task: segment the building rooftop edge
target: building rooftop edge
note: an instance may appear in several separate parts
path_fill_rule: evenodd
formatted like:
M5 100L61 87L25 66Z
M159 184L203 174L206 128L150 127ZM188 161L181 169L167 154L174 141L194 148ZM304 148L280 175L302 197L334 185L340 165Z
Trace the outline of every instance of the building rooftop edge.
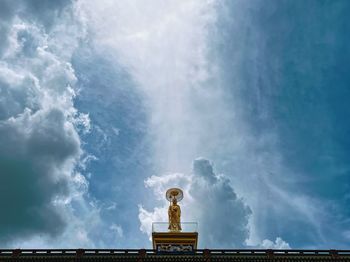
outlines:
M79 248L81 249L0 249L0 257L5 256L77 256L90 256L131 255L156 255L160 253L153 249L85 249ZM327 250L307 249L196 249L188 254L195 255L216 255L223 256L221 255L238 256L308 256L345 256L350 257L350 250L343 250L331 249ZM169 253L169 255L173 255L175 253ZM179 252L175 254L184 254Z

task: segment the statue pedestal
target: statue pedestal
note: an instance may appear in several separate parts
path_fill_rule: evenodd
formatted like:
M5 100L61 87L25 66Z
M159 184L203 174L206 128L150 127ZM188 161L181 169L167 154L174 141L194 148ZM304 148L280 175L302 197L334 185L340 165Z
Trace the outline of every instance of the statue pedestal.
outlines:
M181 222L181 208L177 203L183 199L183 191L178 188L171 188L166 191L166 198L170 204L168 210L168 216L169 220L168 223L164 222L156 222L152 223L152 235L153 249L158 253L189 253L194 252L197 248L198 237L197 228L197 223L193 222Z
M153 232L152 235L153 248L158 252L191 252L197 249L198 236L198 232Z

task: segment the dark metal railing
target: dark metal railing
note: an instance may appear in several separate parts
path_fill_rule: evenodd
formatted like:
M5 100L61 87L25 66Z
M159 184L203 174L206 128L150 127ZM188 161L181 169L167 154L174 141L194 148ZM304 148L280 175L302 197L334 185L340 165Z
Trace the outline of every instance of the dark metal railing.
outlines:
M157 255L156 251L152 249L0 249L0 256L66 256L107 256L130 255L140 256L140 254L144 255ZM316 250L294 249L197 249L190 254L195 255L207 255L214 256L218 255L251 256L323 256L342 256L350 257L350 250L337 250L333 249L329 250ZM180 252L176 254L182 254Z

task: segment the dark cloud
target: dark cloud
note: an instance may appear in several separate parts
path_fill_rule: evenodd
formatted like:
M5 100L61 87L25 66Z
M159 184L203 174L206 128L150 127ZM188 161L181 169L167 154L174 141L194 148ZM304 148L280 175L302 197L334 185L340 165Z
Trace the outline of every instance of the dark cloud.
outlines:
M40 113L33 116L26 114L13 121L0 122L0 168L1 172L0 195L0 204L6 212L2 212L0 219L0 241L8 241L17 237L25 237L35 233L41 233L55 235L64 229L65 222L59 206L55 206L54 202L56 197L68 197L69 191L69 183L66 177L69 171L69 160L77 156L79 145L78 137L70 135L70 130L65 127L65 122L61 111L53 109L52 111Z
M206 159L200 158L193 161L194 180L189 191L190 195L198 201L194 207L199 217L199 231L201 235L201 244L203 247L218 248L228 248L244 246L245 241L249 236L249 231L248 226L249 218L252 212L242 199L238 197L233 188L229 179L225 176L218 176L214 173L212 164Z
M213 168L211 164L208 160L203 158L198 158L200 159L196 159L193 163L193 173L198 176L202 176L203 177L211 182L215 183L217 180L213 170Z
M65 42L49 32L54 26L61 13L71 1L0 1L0 52L3 56L0 62L0 205L3 210L0 216L0 243L6 244L19 240L24 240L31 237L41 235L52 237L62 233L67 224L68 217L72 218L72 212L69 206L73 194L78 190L75 184L76 173L75 167L82 153L80 146L80 140L75 125L78 114L73 105L73 101L75 94L73 88L76 80L73 69L65 58L50 50L50 46ZM58 26L62 29L67 21L61 21ZM64 48L68 52L72 52L69 46ZM64 38L72 36L59 35ZM76 42L73 37L70 42ZM81 185L85 181L80 180Z

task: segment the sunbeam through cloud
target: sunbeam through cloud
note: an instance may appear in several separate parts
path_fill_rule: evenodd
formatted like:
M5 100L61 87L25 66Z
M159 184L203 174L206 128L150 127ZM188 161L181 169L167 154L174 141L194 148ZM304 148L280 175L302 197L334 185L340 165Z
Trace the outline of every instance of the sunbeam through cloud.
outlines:
M349 116L349 78L347 62L350 58L348 13L350 4L348 0L326 1L186 0L141 0L99 1L65 0L61 1L39 0L18 1L0 0L0 204L8 211L0 215L0 244L5 247L60 247L149 248L152 222L166 222L168 205L163 196L169 187L179 187L184 191L183 219L198 222L199 248L253 248L276 249L303 248L347 248L349 241L350 213L349 208L350 171Z

